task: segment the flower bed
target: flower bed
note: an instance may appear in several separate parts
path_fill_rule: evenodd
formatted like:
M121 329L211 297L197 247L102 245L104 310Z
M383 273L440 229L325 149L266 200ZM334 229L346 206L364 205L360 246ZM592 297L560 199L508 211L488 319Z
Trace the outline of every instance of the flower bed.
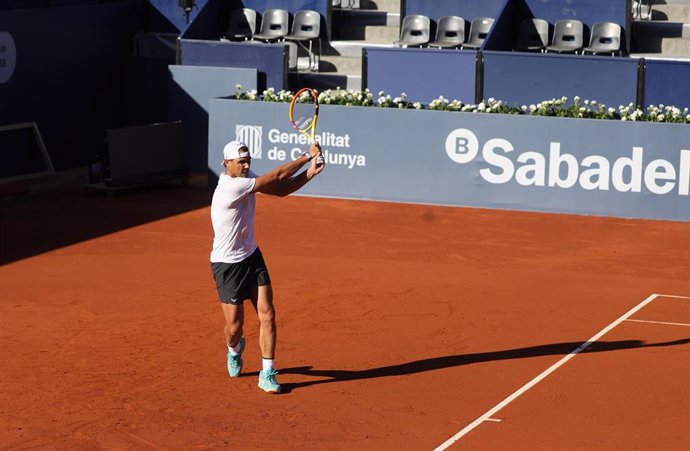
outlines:
M326 105L335 105L406 109L465 112L491 114L506 114L612 120L690 124L690 112L687 107L682 110L673 106L651 105L644 110L631 103L627 106L621 105L617 108L609 107L594 100L583 100L576 96L571 102L566 96L559 99L545 100L537 104L517 106L511 106L502 101L491 98L478 104L465 104L458 100L449 100L441 96L426 105L409 100L404 92L395 98L381 91L377 96L367 89L362 91L336 89L319 92L319 103ZM287 89L276 92L273 88L266 89L260 96L256 90L244 91L241 85L236 85L235 99L256 101L289 103L295 94Z

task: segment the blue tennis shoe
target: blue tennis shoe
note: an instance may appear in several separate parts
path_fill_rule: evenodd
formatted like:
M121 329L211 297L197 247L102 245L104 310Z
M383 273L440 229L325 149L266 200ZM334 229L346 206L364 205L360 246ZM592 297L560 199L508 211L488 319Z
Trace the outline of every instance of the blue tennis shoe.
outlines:
M269 370L260 372L258 386L263 390L268 393L281 393L281 387L276 381L275 376L278 372L270 368Z
M228 352L227 357L227 366L230 377L238 377L242 369L243 361L241 357L243 352L245 348L245 340L242 336L239 341L240 347L238 354L234 355Z

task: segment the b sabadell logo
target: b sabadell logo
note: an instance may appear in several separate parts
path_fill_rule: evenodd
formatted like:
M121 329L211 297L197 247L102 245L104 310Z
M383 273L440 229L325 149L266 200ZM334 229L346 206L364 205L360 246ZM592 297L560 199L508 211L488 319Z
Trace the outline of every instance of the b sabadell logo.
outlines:
M16 63L16 48L14 40L8 32L0 31L0 84L3 84L7 82L11 79L15 69Z
M262 149L263 127L254 125L240 125L236 125L235 139L244 143L247 144L250 150L250 154L253 159L261 159L263 153Z
M494 184L504 184L512 181L524 186L552 187L566 189L577 187L586 190L610 191L640 193L644 188L649 192L658 195L676 193L681 196L690 196L690 150L680 149L677 159L670 160L660 159L645 161L644 148L633 146L627 156L622 156L612 161L607 156L591 154L578 161L578 157L563 150L560 142L548 142L548 149L541 151L521 151L515 148L511 142L502 138L491 138L481 145L475 133L470 130L462 128L451 131L445 140L445 151L452 161L459 164L466 164L471 162L481 154L481 168L478 173L485 181Z

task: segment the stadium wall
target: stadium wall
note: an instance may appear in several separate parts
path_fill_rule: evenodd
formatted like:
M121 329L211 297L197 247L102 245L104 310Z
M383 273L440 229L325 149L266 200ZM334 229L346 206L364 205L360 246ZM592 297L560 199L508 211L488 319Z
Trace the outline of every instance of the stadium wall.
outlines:
M208 135L209 123L208 119L209 103L212 98L232 95L235 91L237 83L247 90L256 89L257 77L257 69L187 66L172 65L168 67L170 73L168 90L169 98L168 102L169 108L168 121L182 121L185 129L186 151L188 167L194 171L205 172L207 160Z
M317 133L324 149L329 166L324 174L300 192L306 195L430 204L682 221L690 221L690 129L687 125L504 115L488 115L468 113L333 106L323 105L320 113ZM221 149L226 142L238 138L250 144L256 173L263 173L290 159L296 158L308 145L305 138L292 129L287 119L288 104L212 99L210 105L208 165L212 181L220 174Z
M185 39L179 39L180 51L179 64L191 66L208 66L242 68L253 68L257 70L258 76L257 86L259 90L264 90L271 86L277 90L287 89L288 61L288 54L287 45L280 43L275 44L211 41Z
M477 52L473 51L430 49L398 48L381 48L367 47L365 51L366 76L362 83L376 95L380 90L395 97L405 92L410 100L428 103L442 95L444 98L461 100L465 103L473 103L475 99L477 64Z
M539 53L499 52L483 51L483 97L504 100L510 105L527 105L548 99L565 96L571 99L576 96L600 102L613 107L637 103L639 59L589 56L545 54Z
M418 14L425 15L436 22L440 17L448 15L456 15L464 18L469 22L476 18L483 17L495 18L503 8L504 4L513 0L436 0L432 1L424 0L404 0L401 12L401 17L408 15Z
M103 146L104 132L107 127L121 126L125 115L125 88L126 68L136 21L132 1L124 1L61 7L0 10L0 30L12 37L15 49L15 66L12 74L0 84L0 124L31 122L37 123L51 158L57 170L72 168L87 163L94 152Z
M690 61L681 61L645 60L645 76L644 103L647 105L672 105L681 109L686 108L690 108Z

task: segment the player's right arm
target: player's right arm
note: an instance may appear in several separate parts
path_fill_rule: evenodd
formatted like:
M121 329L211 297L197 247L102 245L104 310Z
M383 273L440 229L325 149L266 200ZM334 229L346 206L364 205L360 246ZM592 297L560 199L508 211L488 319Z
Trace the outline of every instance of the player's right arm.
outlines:
M291 179L305 164L318 155L321 151L319 144L314 142L309 148L308 153L312 156L309 158L305 155L301 156L295 160L284 164L276 168L271 171L256 178L253 190L251 191L275 195L278 193L280 185Z

